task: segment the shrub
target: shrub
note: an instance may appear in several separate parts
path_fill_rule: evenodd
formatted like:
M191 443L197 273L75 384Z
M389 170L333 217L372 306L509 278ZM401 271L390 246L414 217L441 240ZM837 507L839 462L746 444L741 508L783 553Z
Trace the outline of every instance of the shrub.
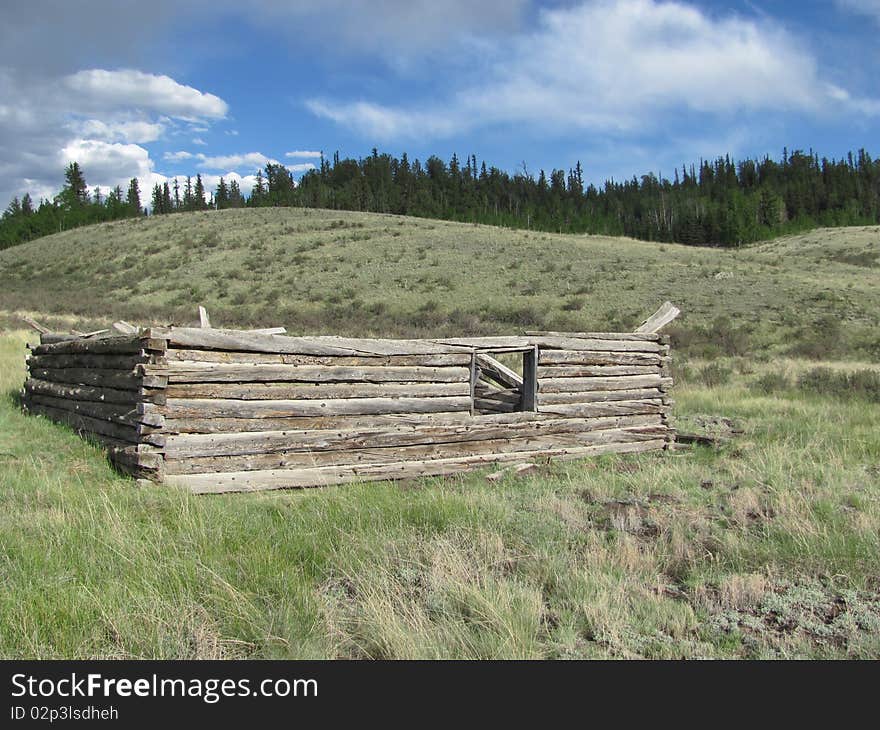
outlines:
M857 398L880 403L880 372L866 369L848 372L836 371L829 368L815 368L802 374L798 380L798 386L802 391L844 399L850 399Z
M727 384L730 380L732 372L731 368L720 363L709 363L698 370L698 378L701 383L708 387L715 387Z
M771 372L760 377L750 384L750 388L763 394L768 395L789 390L792 385L787 375L779 372Z

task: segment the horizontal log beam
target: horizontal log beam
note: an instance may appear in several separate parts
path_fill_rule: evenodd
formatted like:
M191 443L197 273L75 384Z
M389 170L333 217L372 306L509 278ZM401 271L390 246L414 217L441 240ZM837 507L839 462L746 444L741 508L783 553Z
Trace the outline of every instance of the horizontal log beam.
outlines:
M434 398L365 398L314 400L256 400L184 399L168 398L161 412L166 416L176 418L255 418L312 417L346 415L379 415L397 413L432 413L470 410L472 400L468 397L438 397Z
M559 365L649 365L654 366L662 364L662 356L658 353L629 353L601 352L585 350L581 351L563 350L539 350L538 366Z
M81 368L33 368L30 372L31 378L74 385L86 385L123 390L137 390L143 387L156 388L164 388L167 384L167 378L161 376L151 375L143 376L116 370Z
M435 460L424 462L404 462L350 466L334 466L303 469L232 472L217 474L168 476L167 483L189 489L193 493L249 492L285 488L310 487L361 481L389 480L442 475L482 468L490 464L521 461L539 457L563 459L581 458L599 454L649 451L663 448L666 443L663 439L629 443L607 444L537 452L518 452Z
M95 354L115 354L136 353L142 350L158 351L165 350L168 343L163 339L144 337L121 336L89 339L90 338L77 338L51 344L40 345L32 349L35 355L41 355L86 353Z
M424 366L429 367L470 366L471 354L460 354L389 355L323 356L276 353L241 352L212 350L180 349L168 349L165 354L167 361L172 362L180 361L225 363L234 364L250 363L258 364L342 366Z
M556 418L540 418L534 413L531 420L509 418L470 418L464 421L437 424L428 419L408 425L385 425L322 431L318 430L280 431L261 433L194 434L168 436L165 451L169 458L176 458L267 453L283 451L353 450L369 448L511 438L551 437L555 434L578 433L596 430L658 426L661 422L659 415L636 415L610 416L586 419Z
M585 418L609 415L644 414L663 413L666 408L660 399L656 399L640 401L621 401L590 403L552 404L542 404L539 399L539 412L550 415L574 418Z
M577 377L605 377L660 374L660 367L652 365L556 365L552 366L546 365L541 367L539 374L539 379Z
M132 404L140 402L161 404L165 402L164 391L157 389L136 389L126 390L83 385L72 385L34 379L27 379L24 388L27 392L59 398L111 403Z
M436 383L430 382L418 383L289 383L268 382L264 383L171 383L165 392L169 398L210 398L252 400L325 399L343 398L408 397L412 398L431 397L469 396L470 388L468 382L454 383Z
M355 382L370 383L393 382L469 382L470 372L467 367L343 367L272 365L257 364L243 365L235 364L178 362L165 366L139 365L137 370L147 376L167 376L170 383L197 382L265 382L269 381L284 382Z
M627 429L612 429L526 438L507 438L383 447L369 447L353 451L344 450L283 452L179 459L166 458L166 474L189 474L331 466L377 464L390 462L421 461L483 455L496 455L511 451L519 453L541 452L611 443L619 444L654 440L666 437L667 428L658 426Z
M666 388L672 385L672 379L663 377L658 374L618 377L592 377L576 378L572 377L560 378L539 378L538 383L539 394L557 392L626 390L648 388Z

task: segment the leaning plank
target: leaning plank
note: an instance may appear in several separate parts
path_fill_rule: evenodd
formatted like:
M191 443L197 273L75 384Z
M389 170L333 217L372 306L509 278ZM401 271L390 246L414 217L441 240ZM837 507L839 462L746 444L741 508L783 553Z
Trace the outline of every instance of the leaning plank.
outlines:
M422 477L447 474L481 468L487 464L522 461L538 456L563 459L583 457L606 453L640 452L662 448L665 442L662 438L643 442L599 445L537 452L518 452L434 460L423 462L404 462L351 466L320 467L303 469L232 472L217 474L168 476L168 483L187 488L194 493L248 492L284 488L309 487L344 483L354 481L372 481Z
M671 302L667 301L662 304L660 308L640 325L635 331L637 333L655 333L675 319L680 313L680 309L675 306Z
M424 366L430 367L459 366L469 366L471 358L469 354L392 355L388 356L368 355L346 356L321 356L275 353L242 352L184 349L170 349L164 354L169 362L180 361L225 363L237 363L337 366Z
M33 319L27 316L21 316L20 318L27 324L42 335L48 334L52 333L50 329L40 324Z
M164 350L167 344L165 340L155 338L143 337L119 336L113 337L91 339L83 338L76 338L51 344L40 345L33 349L34 354L41 355L68 353L109 353L114 354L137 353L143 350Z
M198 309L200 324L200 328L210 328L211 326L209 316L207 311L205 307L199 304Z
M170 383L199 382L362 382L371 383L394 382L468 382L470 375L469 368L461 367L354 367L275 365L177 362L166 366L141 365L137 370L145 375L167 376Z
M619 377L589 377L577 378L573 377L557 378L540 378L538 382L539 393L585 391L622 390L667 387L671 385L671 378L665 378L657 374Z
M612 443L618 444L654 440L665 437L667 428L660 426L631 429L612 429L530 438L511 438L384 447L370 447L353 451L308 451L264 453L246 455L167 459L166 469L167 474L186 474L343 465L360 465L400 461L420 461L495 454L537 452Z
M32 378L49 381L77 385L88 385L125 390L136 390L142 387L162 388L167 385L167 378L154 375L142 376L115 370L79 368L33 368L30 373Z
M133 335L138 333L138 328L123 320L112 323L112 328L124 334L129 335Z
M366 448L405 446L433 443L452 443L493 439L547 437L554 435L608 429L656 427L661 425L660 416L655 414L576 418L550 418L514 421L510 418L477 418L451 423L436 424L429 419L413 425L368 426L334 430L306 430L257 433L193 434L169 435L164 452L168 457L177 459L197 457L270 453L285 451L305 451L356 450Z
M633 365L658 366L662 361L660 354L648 353L631 353L601 352L581 350L539 350L539 366L558 365Z
M366 398L311 400L256 400L252 401L209 399L182 399L168 398L166 405L162 408L165 415L176 418L253 418L312 417L346 415L381 415L395 413L427 413L469 410L471 406L471 398L464 397L407 398Z
M476 354L476 364L483 372L483 374L505 386L512 388L521 388L523 384L523 380L521 376L495 359L485 354Z
M341 398L396 397L434 397L467 396L471 393L468 382L454 383L415 382L411 383L317 383L261 382L257 383L186 383L169 385L166 391L169 398L208 398L254 400L319 399Z

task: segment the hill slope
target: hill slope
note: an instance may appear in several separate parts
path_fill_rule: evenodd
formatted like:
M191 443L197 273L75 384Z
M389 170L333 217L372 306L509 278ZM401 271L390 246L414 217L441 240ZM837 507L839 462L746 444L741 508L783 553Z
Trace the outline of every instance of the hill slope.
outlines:
M832 341L838 355L874 356L880 345L874 332L880 312L880 227L819 230L735 251L649 243L626 239L550 234L393 216L308 209L280 208L185 213L102 224L57 234L0 252L0 309L74 314L79 320L106 322L115 316L135 321L192 321L197 303L206 304L216 325L286 325L291 332L412 335L454 333L512 332L523 328L604 329L633 326L665 299L676 301L685 313L678 331L683 343L712 339L705 331L713 329L729 351L745 336L752 347L800 343L807 348Z

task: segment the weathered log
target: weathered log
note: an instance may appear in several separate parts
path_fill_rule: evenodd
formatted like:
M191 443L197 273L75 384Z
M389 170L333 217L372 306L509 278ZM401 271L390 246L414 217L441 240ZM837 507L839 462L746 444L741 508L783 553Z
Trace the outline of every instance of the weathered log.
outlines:
M592 377L576 378L572 377L558 378L540 378L538 382L539 394L558 392L589 391L604 391L667 387L671 385L671 379L662 377L658 374L617 377Z
M465 352L465 348L459 348L422 340L378 340L332 337L295 337L259 334L244 331L173 327L169 328L152 328L146 332L149 336L168 340L172 347L185 348L296 354L322 356L396 355L437 354Z
M158 395L164 391L149 389L120 390L116 389L82 385L71 385L34 379L28 379L25 383L25 390L32 393L66 399L125 404L132 404L140 402L161 403L165 398Z
M27 361L30 368L62 369L67 368L114 370L132 372L137 365L152 362L160 365L146 351L142 350L137 353L119 355L111 354L77 354L31 355Z
M662 402L658 399L638 401L619 401L592 403L546 404L539 401L538 411L550 415L577 418L611 415L663 413L664 409Z
M471 355L466 353L460 354L392 355L388 356L370 355L346 356L322 356L276 353L241 352L187 349L170 349L164 354L169 362L181 361L226 363L239 364L243 363L289 365L349 366L425 366L429 367L466 366L470 365Z
M229 455L241 455L301 450L306 451L347 450L424 444L511 438L551 437L555 434L578 433L597 430L657 427L662 425L658 415L629 415L579 419L565 418L538 418L536 414L530 414L536 417L530 420L515 420L509 417L497 418L473 418L457 422L439 424L426 420L408 425L377 425L335 430L305 430L256 433L190 434L168 436L165 451L169 458L182 458Z
M199 382L361 382L370 383L393 382L468 382L470 374L469 369L464 367L442 367L438 368L422 367L341 367L274 365L176 362L167 366L140 365L137 370L147 376L167 376L170 383Z
M168 483L187 488L194 493L214 493L267 490L272 489L321 486L356 481L389 480L448 474L481 468L492 463L518 462L537 457L564 459L576 459L599 454L648 451L662 448L665 442L661 438L656 440L616 444L606 444L540 452L509 453L434 460L425 462L404 462L350 466L319 467L306 469L272 470L196 475L174 475L167 478Z
M472 400L468 397L436 397L432 398L366 398L311 400L252 400L188 399L168 398L161 411L167 416L174 418L255 418L312 417L346 415L382 415L396 413L427 413L460 411L470 411Z
M653 333L632 333L610 332L572 332L550 331L543 331L527 330L524 335L530 336L587 339L625 340L640 341L658 341L660 336Z
M52 408L68 411L89 417L135 427L140 432L145 432L140 426L148 426L150 433L164 426L164 417L154 413L143 413L137 406L142 404L99 403L92 401L81 401L36 394L31 394L28 402L28 406L35 404Z
M537 345L540 349L587 350L609 352L644 352L655 353L660 351L661 345L652 340L592 339L569 337L552 337L538 336L522 337L501 336L497 337L476 337L452 338L434 341L445 345L473 347L479 350L492 351L516 349L526 351Z
M658 374L661 368L651 365L629 365L625 366L599 365L568 365L548 366L541 366L540 379L575 377L605 377Z
M51 344L42 344L33 349L35 355L52 355L65 353L70 354L77 353L116 354L137 353L143 350L158 351L166 349L167 344L165 340L145 337L120 336L93 339L81 338L76 338Z
M109 436L115 439L132 443L147 443L163 447L166 439L163 433L138 433L139 429L131 426L114 423L35 403L31 403L29 399L26 405L28 411L39 415L43 415L50 419L70 426L81 433L102 435Z
M207 398L257 400L318 399L385 397L433 397L470 396L470 387L467 382L455 383L393 383L288 383L267 382L263 383L200 383L170 384L165 392L169 398Z
M157 388L164 388L167 384L167 378L154 375L143 376L116 370L77 368L32 368L30 372L32 378L36 379L73 385L86 385L123 390L137 390L142 387Z
M209 434L278 431L312 429L320 430L357 428L379 426L405 426L446 423L478 423L482 422L513 423L525 420L531 421L555 418L551 415L538 413L480 414L472 415L464 410L449 413L407 414L336 416L313 418L296 417L288 418L192 418L178 419L169 414L166 418L165 432L171 434Z
M356 465L443 459L515 452L520 453L537 452L612 443L617 444L655 440L666 436L666 428L656 426L637 429L612 429L526 438L509 438L382 447L370 447L351 451L343 450L282 452L229 456L202 457L182 459L166 458L166 474L187 474L342 465Z
M644 389L609 391L581 391L550 393L541 393L539 402L543 405L616 401L643 400L660 398L666 405L666 398L661 398L662 394L657 388L646 388Z
M662 359L658 353L630 353L562 350L546 350L542 349L539 353L539 366L556 365L635 365L660 366Z

